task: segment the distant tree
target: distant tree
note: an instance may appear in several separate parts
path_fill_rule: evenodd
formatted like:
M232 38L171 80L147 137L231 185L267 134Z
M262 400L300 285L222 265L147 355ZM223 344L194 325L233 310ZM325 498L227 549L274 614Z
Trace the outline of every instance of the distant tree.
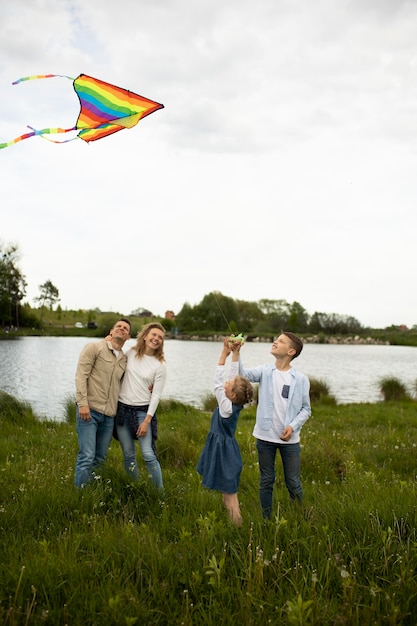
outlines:
M186 333L191 332L189 331L195 330L194 321L195 323L194 316L194 308L188 302L184 303L182 308L176 317L176 322L177 326L181 332Z
M290 305L289 310L289 316L287 322L287 327L283 330L288 330L292 332L299 333L307 332L308 328L309 316L307 312L301 305L301 304L295 301Z
M265 334L278 334L283 330L288 330L288 322L290 315L290 306L288 302L282 299L278 300L263 299L258 302L258 308L264 313L264 317L258 325L258 332L260 335Z
M203 298L198 310L199 316L204 325L199 328L205 328L209 331L227 333L232 330L235 331L238 324L239 313L236 301L228 296L224 296L221 292L211 292Z
M256 302L249 302L241 300L237 300L238 318L238 330L244 334L252 333L256 326L260 321L264 319L265 315L260 309Z
M356 334L361 332L363 328L359 321L355 317L333 313L315 312L310 318L309 326L308 327L309 331L314 333L339 334Z
M20 255L18 246L15 244L6 244L0 243L0 318L3 326L11 324L19 326L19 311L22 301L26 294L26 288L27 284L23 275L18 267L18 263Z
M48 279L46 282L39 286L40 291L40 295L33 300L39 303L41 311L40 320L42 325L44 309L46 304L49 306L50 310L52 310L55 303L59 302L59 291L57 287Z
M48 279L43 285L39 285L40 295L34 299L38 302L42 308L48 303L50 309L52 310L54 304L60 301L59 295L59 291L57 287Z
M188 303L184 304L181 310L176 317L176 325L182 333L204 332L205 333L226 333L240 331L242 326L242 331L246 332L247 329L241 325L239 303L233 299L217 291L206 294L200 304L192 306Z

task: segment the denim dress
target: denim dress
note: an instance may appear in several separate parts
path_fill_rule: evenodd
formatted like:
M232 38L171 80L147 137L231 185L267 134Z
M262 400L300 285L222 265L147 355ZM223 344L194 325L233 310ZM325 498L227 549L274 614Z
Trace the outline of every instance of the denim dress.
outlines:
M242 460L239 446L237 441L234 437L238 419L242 406L233 404L231 417L222 418L218 406L212 416L210 430L207 436L204 448L200 456L197 466L197 471L202 477L202 483L204 487L229 494L237 493L242 469Z

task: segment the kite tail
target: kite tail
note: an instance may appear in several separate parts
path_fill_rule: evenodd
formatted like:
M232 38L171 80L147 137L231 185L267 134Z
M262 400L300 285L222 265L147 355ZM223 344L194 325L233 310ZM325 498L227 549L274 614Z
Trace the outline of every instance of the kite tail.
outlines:
M25 77L18 79L11 84L15 85L28 80L41 79L57 77L61 77L69 79L73 82L75 80L71 77L64 75L48 74L46 75L36 75Z
M73 140L79 137L75 137L68 140L60 141L55 141L45 136L45 135L52 134L65 133L77 130L76 127L71 128L67 129L57 128L47 128L40 130L33 129L30 125L28 128L33 132L26 133L8 142L4 143L0 143L0 149L5 148L25 139L35 136L39 136L44 139L48 139L50 141L54 143L66 143Z
M55 128L43 129L38 131L29 126L28 127L32 132L24 134L8 142L0 143L0 149L6 148L19 142L25 139L38 135L45 139L48 139L43 135L50 134L70 132L76 128L67 129ZM48 75L36 75L25 77L18 79L11 84L15 85L25 81L37 79L51 78L56 77L61 77L69 79L73 81L74 79L71 77L64 75L46 74ZM68 140L61 142L50 139L48 140L57 143L65 143L72 140Z

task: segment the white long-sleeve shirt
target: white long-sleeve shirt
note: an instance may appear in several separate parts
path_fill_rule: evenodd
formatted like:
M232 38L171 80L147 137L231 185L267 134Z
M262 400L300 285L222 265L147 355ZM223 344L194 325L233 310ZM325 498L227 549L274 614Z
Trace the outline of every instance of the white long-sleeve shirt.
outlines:
M233 409L231 400L225 395L224 383L226 372L226 365L217 365L215 373L214 387L214 391L219 407L220 416L223 418L228 418L232 415ZM238 375L239 366L239 362L231 362L230 368L227 378L230 381Z
M126 352L127 360L127 367L122 382L119 396L119 400L127 405L134 406L140 406L149 405L148 414L153 416L157 409L165 383L167 374L166 362L160 362L156 357L152 356L144 355L140 358L136 358L136 352L132 347ZM152 393L148 388L153 385Z

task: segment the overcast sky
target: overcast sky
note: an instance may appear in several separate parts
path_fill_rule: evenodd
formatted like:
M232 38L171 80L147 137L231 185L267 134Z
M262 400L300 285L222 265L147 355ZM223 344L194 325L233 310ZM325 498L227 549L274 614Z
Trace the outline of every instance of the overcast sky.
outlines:
M28 131L26 126L71 128L75 123L80 107L70 79L59 78L10 84L20 77L43 74L90 75L162 103L166 107L141 120L136 127L89 144L78 139L60 146L35 137L0 151L1 201L1 241L20 245L20 267L28 282L27 299L33 306L41 284L49 279L58 287L63 309L94 308L126 314L142 306L161 316L167 309L178 313L185 301L194 306L213 290L240 300L280 299L301 304L312 315L315 311L355 316L365 326L382 327L393 324L417 325L416 259L417 255L417 1L389 0L118 0L0 0L0 144Z

